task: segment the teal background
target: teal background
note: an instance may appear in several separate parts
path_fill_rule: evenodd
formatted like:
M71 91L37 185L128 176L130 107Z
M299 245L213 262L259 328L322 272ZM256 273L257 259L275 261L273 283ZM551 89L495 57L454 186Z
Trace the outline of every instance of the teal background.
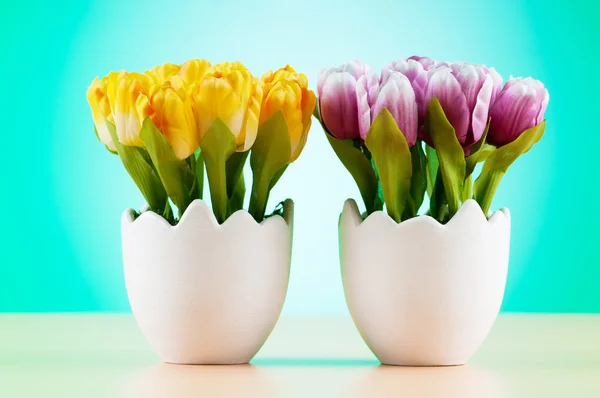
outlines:
M462 60L495 66L502 76L532 76L545 82L551 94L545 138L509 170L495 198L494 208L509 207L513 218L510 269L503 309L507 311L562 312L600 312L600 257L596 199L599 195L596 116L599 108L600 75L597 70L600 8L594 1L570 1L558 6L539 0L478 1L390 1L367 2L310 0L306 1L201 2L173 0L166 2L100 0L84 1L2 3L0 15L0 67L2 82L0 101L1 156L0 311L129 311L120 258L120 215L126 207L138 207L144 202L116 157L111 156L95 139L85 93L92 78L120 69L143 71L166 61L180 63L199 56L213 61L240 60L257 75L288 63L307 75L314 89L318 70L360 57L378 70L387 62L416 53L447 61ZM318 124L313 125L304 154L288 170L272 194L271 206L289 196L297 205L293 262L289 293L284 310L285 314L345 314L346 310L339 273L337 246L337 218L346 197L359 197L356 187L329 147Z

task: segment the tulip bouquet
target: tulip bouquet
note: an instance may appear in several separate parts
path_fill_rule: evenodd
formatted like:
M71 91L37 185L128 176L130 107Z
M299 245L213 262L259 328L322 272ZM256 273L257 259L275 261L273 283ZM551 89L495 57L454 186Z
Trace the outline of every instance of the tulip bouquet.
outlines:
M421 57L410 57L387 64L379 76L368 66L360 61L352 61L342 66L323 70L318 77L318 108L315 112L327 134L328 139L336 154L357 183L368 214L386 207L389 216L399 222L416 216L427 192L430 198L429 215L443 223L448 221L467 199L476 199L485 215L489 210L492 199L500 181L510 165L522 154L528 151L542 136L545 125L544 115L550 95L541 82L530 78L511 78L502 87L502 78L493 68L461 62L445 63ZM476 165L484 162L478 178L473 177Z
M289 164L298 157L305 144L316 102L315 94L307 88L307 78L289 66L266 74L259 80L239 62L211 65L207 60L194 59L181 65L165 64L144 73L113 72L101 79L96 78L88 89L87 98L91 108L97 136L110 152L118 154L124 166L145 198L150 209L174 225L194 199L203 199L204 169L207 175L214 215L221 224L235 211L242 209L246 188L242 171L249 156L253 179L248 212L259 222L263 220L270 191L277 182ZM174 214L173 205L178 209L178 218Z

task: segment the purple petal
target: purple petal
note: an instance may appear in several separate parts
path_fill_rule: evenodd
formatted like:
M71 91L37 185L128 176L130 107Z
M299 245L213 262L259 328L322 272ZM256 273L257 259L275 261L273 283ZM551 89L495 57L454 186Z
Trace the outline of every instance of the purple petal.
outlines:
M358 118L356 88L356 80L350 73L344 72L335 72L328 75L327 79L323 82L319 99L322 122L330 133L338 139L358 139L360 135L358 123Z
M456 64L452 64L453 73L459 83L467 101L467 105L471 113L474 109L478 99L478 95L486 79L484 71L479 67L475 65L464 63Z
M425 69L422 64L417 61L413 59L403 60L405 59L400 59L389 64L385 69L391 69L397 72L401 73L407 77L411 83L416 79L418 75L424 71Z
M513 141L526 130L537 124L537 120L545 97L540 98L538 91L539 87L526 79L515 79L507 82L490 112L491 122L489 140L493 145L500 146L504 145Z
M369 106L373 105L377 97L379 90L379 78L373 70L369 69L361 78L363 78L363 84L362 84L366 91Z
M472 115L472 135L470 144L478 142L482 136L489 119L489 111L491 104L491 99L493 91L493 84L494 84L492 76L488 75L479 92L476 99L476 103Z
M388 109L395 119L398 126L404 135L409 146L413 146L416 142L417 136L417 126L418 116L417 105L414 91L408 78L399 72L392 72L389 76L385 84L381 86L377 99L371 113L374 119L384 107Z
M419 124L422 124L425 116L426 110L424 103L428 77L425 67L415 58L419 57L412 57L406 60L401 58L387 65L382 71L381 84L385 84L392 71L400 72L409 79L415 93L416 101L418 106ZM434 62L427 58L419 58L422 60L428 65Z
M493 85L492 93L491 97L490 104L494 105L493 104L497 98L502 88L503 79L502 78L494 68L492 67L493 68L489 68L488 72L491 77L492 77Z
M357 108L358 118L358 124L360 135L360 137L364 140L370 128L371 124L371 110L369 102L368 87L367 80L365 76L361 76L358 81L356 87ZM376 93L372 96L376 99Z
M325 83L325 82L330 74L334 73L339 71L339 68L325 68L320 71L318 75L317 86L317 91L319 96L321 96L322 90Z
M429 81L424 103L428 104L434 95L439 100L447 118L454 128L457 137L462 146L466 141L470 118L470 114L466 99L462 91L459 83L453 75L452 70L448 67L442 67L434 72Z
M419 125L423 125L427 109L426 101L425 99L428 81L427 71L423 70L412 82L412 86L415 93L416 100L418 107Z
M438 65L440 63L427 57L412 56L407 59L409 60L413 60L421 64L425 70L427 70Z
M350 73L357 81L361 76L369 74L374 74L376 75L372 68L361 60L356 59L348 62L340 67L341 71Z
M547 89L544 89L542 104L541 105L540 110L536 119L536 124L537 124L541 123L544 119L544 115L547 108L547 106L549 102L549 93Z

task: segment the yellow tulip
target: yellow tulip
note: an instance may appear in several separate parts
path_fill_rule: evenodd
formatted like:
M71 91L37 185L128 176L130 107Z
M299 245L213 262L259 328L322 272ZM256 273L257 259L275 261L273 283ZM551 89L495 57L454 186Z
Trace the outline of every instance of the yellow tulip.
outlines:
M179 75L184 82L188 85L201 82L206 75L211 65L209 61L201 59L194 59L186 62L182 65L180 70Z
M87 99L91 108L93 120L100 140L103 143L112 151L116 151L109 132L106 125L105 119L114 124L113 115L109 98L115 95L117 85L119 80L126 72L122 71L119 72L113 72L101 79L96 78L89 87L87 93Z
M259 124L261 124L271 117L275 112L282 110L287 124L291 143L291 152L292 156L290 161L295 161L303 149L305 145L309 129L311 125L312 115L316 102L316 97L313 91L308 89L308 79L304 74L300 74L288 65L274 72L268 71L262 78L264 92L264 96L261 108Z
M237 151L246 151L251 147L255 140L258 127L258 120L263 93L260 82L239 62L232 63L227 62L220 64L214 65L209 68L204 79L191 87L191 94L194 104L199 138L201 139L218 117L225 123L236 137Z
M152 79L147 74L129 73L121 78L117 87L114 105L114 119L119 140L124 145L144 147L140 137L140 133L144 119L148 116L157 128L166 138L179 158L184 159L190 156L199 146L199 141L191 101L179 76L175 75L161 84L152 84Z
M160 85L153 85L148 97L140 97L136 103L138 115L142 122L148 116L169 142L175 153L180 159L185 159L192 155L199 146L199 139L197 132L196 123L191 101L180 77L175 75Z
M169 63L165 63L165 64L157 66L150 70L145 73L147 75L152 78L153 82L156 84L161 84L169 79L173 76L179 74L180 70L180 65Z
M119 80L114 98L110 98L112 107L117 134L120 142L125 145L143 147L143 143L139 136L141 129L143 120L140 119L136 105L137 101L144 101L148 94L149 90L152 86L152 79L148 75L137 73L127 73Z

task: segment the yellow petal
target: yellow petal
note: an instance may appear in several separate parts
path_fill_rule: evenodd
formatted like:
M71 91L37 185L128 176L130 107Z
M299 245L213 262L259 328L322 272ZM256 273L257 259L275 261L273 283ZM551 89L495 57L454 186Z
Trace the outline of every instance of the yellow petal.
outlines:
M218 117L229 127L234 134L239 135L244 115L244 110L241 106L240 99L227 79L221 78L211 77L204 80L197 89L193 96L196 113L197 126L200 140Z
M117 133L120 142L125 145L144 146L139 136L142 120L138 115L137 106L138 102L142 102L145 100L138 97L147 96L141 81L133 74L129 74L120 79L116 92L116 97L113 112Z
M180 70L180 66L175 64L169 63L165 63L165 64L157 66L152 69L145 74L152 78L152 79L155 84L161 84L173 76L178 74Z
M183 64L179 72L179 75L184 82L189 85L196 83L200 83L204 78L206 76L211 65L209 61L202 59L194 59L190 60Z
M158 111L160 122L160 130L170 143L176 155L181 159L185 159L192 155L199 145L199 140L197 134L196 122L189 97L177 90L165 83L160 89L160 95L157 90L156 94L157 103L152 96L153 106Z
M112 72L106 77L102 79L105 83L107 88L106 94L107 92L108 99L112 110L114 110L114 106L116 99L116 93L119 82L126 75L125 71L122 70L118 72Z
M247 151L253 145L256 138L259 124L259 118L263 96L263 91L261 86L258 81L255 81L253 87L254 91L248 103L243 129L243 134L244 138L243 145L238 145L238 151Z
M100 141L114 151L115 147L113 143L107 127L105 118L112 118L112 115L106 91L106 79L100 80L96 78L87 90L87 99L91 108L93 119Z
M302 102L303 126L302 137L298 145L292 153L292 161L296 160L304 148L307 138L312 122L312 118L314 110L316 105L317 99L315 93L311 90L303 88Z
M293 161L298 157L305 145L308 133L311 123L311 117L316 101L316 97L314 93L307 89L308 80L304 74L299 74L291 67L289 65L274 72L268 72L263 75L262 79L264 91L264 97L259 118L261 125L276 112L280 110L283 112L289 132L291 145L291 161Z

